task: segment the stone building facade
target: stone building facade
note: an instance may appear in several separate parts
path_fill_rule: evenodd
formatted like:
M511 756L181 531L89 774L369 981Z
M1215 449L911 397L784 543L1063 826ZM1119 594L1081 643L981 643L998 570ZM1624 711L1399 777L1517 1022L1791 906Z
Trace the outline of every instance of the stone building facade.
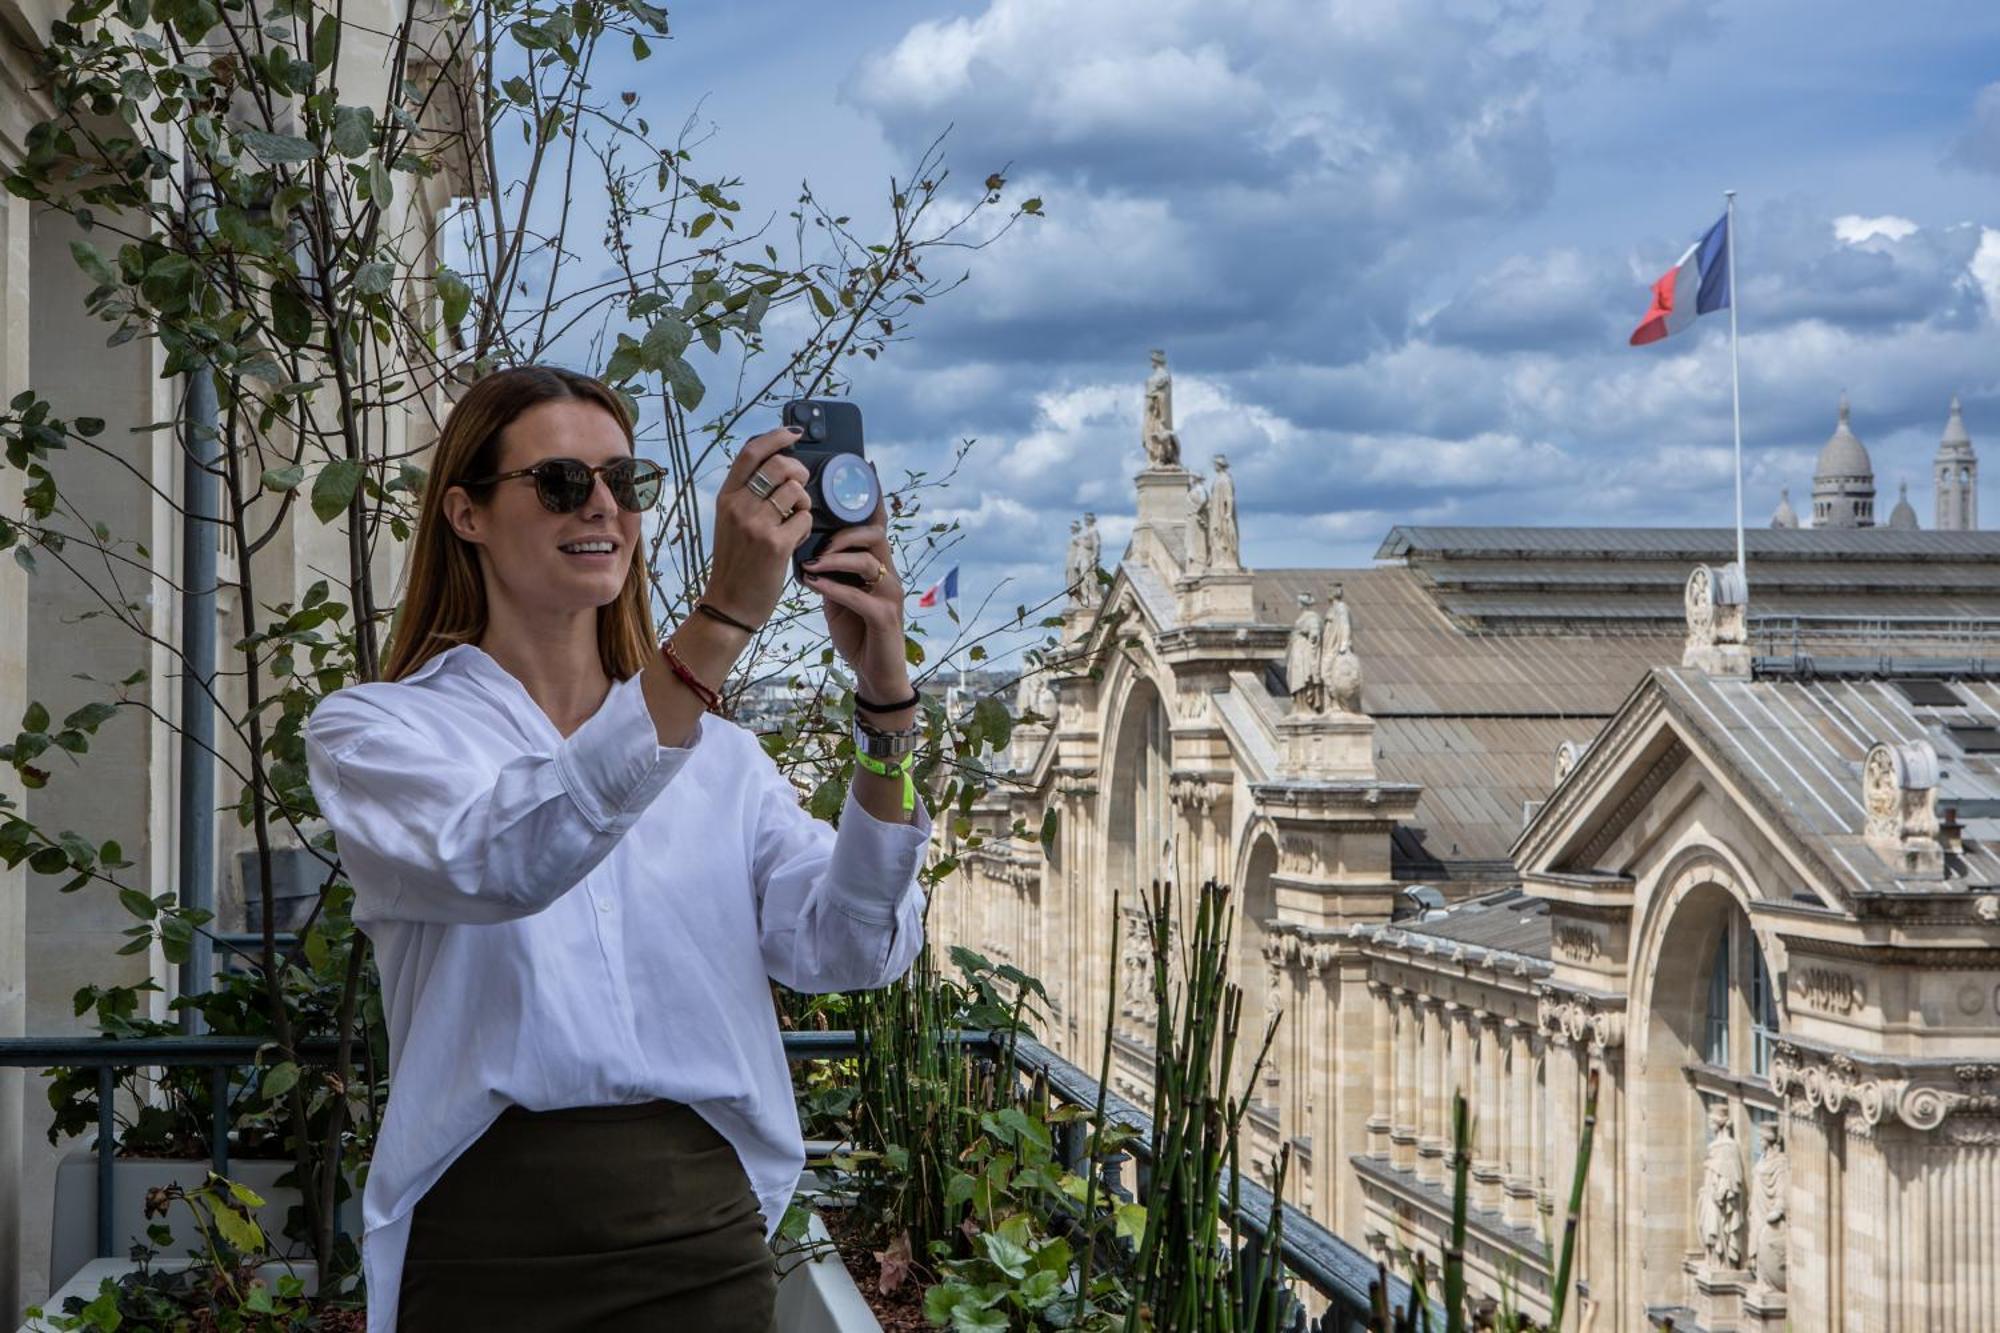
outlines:
M1469 1265L1476 1288L1545 1311L1550 1277L1543 1237L1561 1234L1591 1075L1599 1089L1577 1267L1600 1328L1984 1329L2000 1295L2000 856L2000 688L1964 637L2000 609L2000 536L1871 529L1750 533L1751 610L1728 530L1396 529L1369 570L1244 570L1240 560L1189 562L1207 488L1152 448L1136 480L1138 525L1102 596L1084 579L1065 619L1063 664L1025 678L1011 760L1018 783L973 811L981 835L931 909L937 938L975 946L1043 978L1052 998L1046 1036L1071 1061L1096 1068L1108 1007L1114 1085L1145 1106L1152 1031L1139 966L1139 890L1156 876L1235 887L1237 968L1250 1019L1281 1012L1272 1068L1252 1094L1255 1170L1292 1145L1288 1195L1339 1234L1392 1260L1410 1247L1437 1258L1449 1225L1449 1098L1462 1089L1473 1109ZM1058 813L1051 847L1007 835Z
M106 346L111 327L86 311L85 298L93 285L68 248L82 233L65 214L0 191L0 403L31 386L62 416L89 414L104 419L103 441L125 442L119 459L73 453L60 463L64 491L88 497L94 519L139 548L121 582L139 606L147 641L102 613L91 591L56 560L44 558L32 576L10 555L0 556L0 719L10 737L30 700L43 702L55 717L103 696L104 685L144 668L146 679L126 692L133 704L99 731L85 760L88 781L65 780L62 766L45 789L21 791L10 766L0 765L0 785L39 824L117 838L133 867L121 873L130 886L149 896L177 889L180 687L181 597L183 457L177 432L138 429L180 417L183 377L161 378L165 352L147 338ZM70 1001L80 986L158 984L146 1017L167 1020L180 977L158 948L120 955L133 916L108 892L59 893L59 879L33 874L26 864L0 868L0 1036L93 1034L92 1019L77 1017ZM42 1076L35 1071L0 1069L0 1327L51 1290L48 1262L54 1169L76 1140L51 1148ZM33 72L33 51L64 10L48 0L0 0L0 172L23 161L30 127L54 113ZM256 554L255 585L262 603L297 602L311 583L346 565L346 529L317 522L288 520ZM343 99L382 105L391 72L382 64L379 32L395 30L401 7L388 1L345 10L353 51L343 63ZM218 929L242 930L244 900L237 855L248 835L234 816L235 789L225 777L207 806L224 810L217 819ZM382 450L420 461L445 407L435 392L380 413L373 425ZM413 234L435 236L438 211L478 185L446 169L398 200ZM229 644L242 634L238 552L218 535L217 629L225 671ZM240 675L218 677L218 694L240 717L247 697ZM18 517L20 473L9 470L0 492L0 515ZM397 544L382 543L377 586L395 587ZM226 727L219 748L223 771L249 767Z

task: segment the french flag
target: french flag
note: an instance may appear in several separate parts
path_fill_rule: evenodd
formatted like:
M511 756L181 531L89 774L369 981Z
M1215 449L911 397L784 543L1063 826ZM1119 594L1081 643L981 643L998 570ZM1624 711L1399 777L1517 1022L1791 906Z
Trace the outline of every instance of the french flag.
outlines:
M1659 341L1691 324L1697 316L1730 307L1729 283L1729 220L1727 212L1702 238L1688 249L1675 266L1653 284L1651 307L1630 337L1630 344L1636 346Z
M933 609L939 605L941 597L946 603L954 600L958 594L958 578L959 568L955 565L943 579L929 588L919 599L917 605L923 609Z

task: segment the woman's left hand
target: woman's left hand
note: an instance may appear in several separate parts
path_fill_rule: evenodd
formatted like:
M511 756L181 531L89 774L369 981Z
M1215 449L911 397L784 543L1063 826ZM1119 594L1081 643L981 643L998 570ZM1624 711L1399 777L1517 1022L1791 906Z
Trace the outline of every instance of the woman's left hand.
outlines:
M880 502L869 524L837 531L819 558L804 567L810 587L822 594L829 635L837 653L855 673L860 691L867 697L885 701L907 697L911 692L904 632L904 592L887 541L885 507ZM864 588L820 576L836 571L850 573L869 583Z

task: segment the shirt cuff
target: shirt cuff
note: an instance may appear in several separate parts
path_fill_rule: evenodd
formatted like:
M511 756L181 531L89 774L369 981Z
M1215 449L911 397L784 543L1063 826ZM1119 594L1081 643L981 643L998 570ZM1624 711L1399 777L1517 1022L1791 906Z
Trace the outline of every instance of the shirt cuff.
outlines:
M554 766L566 790L595 828L604 832L629 821L646 808L700 744L704 724L698 725L686 746L660 746L656 726L645 701L641 672L614 683L603 705L555 750Z
M932 820L920 795L906 824L879 820L861 804L851 783L830 858L829 871L839 905L856 918L875 924L893 923L899 904L915 882L931 837Z

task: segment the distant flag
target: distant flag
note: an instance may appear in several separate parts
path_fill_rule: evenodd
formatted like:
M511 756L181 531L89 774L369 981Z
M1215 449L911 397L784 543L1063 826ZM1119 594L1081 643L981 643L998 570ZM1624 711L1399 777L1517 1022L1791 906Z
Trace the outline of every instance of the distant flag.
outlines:
M919 599L917 604L920 609L934 609L940 604L940 600L948 603L958 597L958 567L954 566L943 579L929 588Z
M1729 277L1730 216L1728 212L1710 228L1702 239L1689 247L1674 267L1653 284L1651 306L1629 340L1635 346L1659 341L1691 324L1697 316L1732 306Z

